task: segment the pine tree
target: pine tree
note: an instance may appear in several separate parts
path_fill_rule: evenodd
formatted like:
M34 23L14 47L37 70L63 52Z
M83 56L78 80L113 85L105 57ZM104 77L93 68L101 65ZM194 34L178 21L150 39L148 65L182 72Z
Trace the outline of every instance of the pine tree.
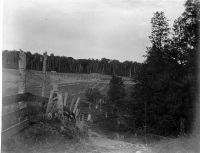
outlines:
M169 20L165 17L164 12L160 11L162 12L158 12L154 13L154 17L151 19L152 29L151 36L149 36L151 42L153 46L154 46L160 49L164 49L162 48L167 44L169 40L168 36L170 32L168 31L170 30L168 22Z
M109 99L111 102L113 104L117 106L120 106L122 103L122 101L126 95L126 92L124 87L125 87L124 83L121 77L116 76L112 76L112 77L109 84L109 88L108 95Z

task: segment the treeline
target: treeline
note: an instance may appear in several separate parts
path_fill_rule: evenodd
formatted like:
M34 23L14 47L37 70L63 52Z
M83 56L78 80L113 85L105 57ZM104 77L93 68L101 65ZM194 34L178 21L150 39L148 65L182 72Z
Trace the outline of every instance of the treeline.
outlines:
M59 56L54 56L54 54L50 54L50 56L47 56L47 71L65 72L68 73L99 73L109 75L115 75L126 76L131 77L140 66L140 63L129 61L119 62L121 61L104 58L100 59L102 60L94 59L75 59L71 57ZM19 52L19 51L14 50L12 51L4 50L2 54L3 66L5 68L16 69L18 68ZM30 70L37 70L42 71L43 65L43 55L37 53L33 54L29 51L27 53L26 51L27 65L27 69Z

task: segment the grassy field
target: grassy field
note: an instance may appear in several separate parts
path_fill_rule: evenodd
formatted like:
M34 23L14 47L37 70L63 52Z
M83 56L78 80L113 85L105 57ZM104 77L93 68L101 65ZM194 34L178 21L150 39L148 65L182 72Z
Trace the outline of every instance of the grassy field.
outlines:
M83 142L79 140L73 140L65 139L62 135L56 134L48 134L49 131L45 129L52 130L45 127L39 130L38 129L39 127L48 126L40 123L31 127L30 127L21 133L14 136L7 142L2 145L3 151L6 152L70 152L75 152L79 153L83 152L92 152L98 148L87 141ZM85 99L84 94L85 90L95 85L99 88L102 94L106 95L108 90L110 76L95 74L84 74L62 73L56 73L48 72L46 78L46 87L45 96L49 97L50 90L52 89L52 84L55 83L59 85L59 90L64 93L65 92L69 93L69 101L75 96L80 96L83 101ZM148 144L147 148L149 149L151 153L198 153L197 149L199 148L196 144L195 139L187 137L182 137L174 139L164 138L156 142L154 139L148 139ZM10 69L3 69L2 78L2 92L3 96L17 94L18 78L18 71ZM26 91L36 95L41 95L42 75L43 75L41 71L27 71L26 78ZM124 141L129 143L136 144L142 143L139 138L135 137L132 133L124 134L125 139ZM108 131L104 131L102 127L107 127L104 125L100 126L93 130L105 135L110 139L114 139L114 133ZM126 86L126 90L130 90L131 86L130 79L124 78ZM103 150L101 147L99 150Z
M67 92L72 95L77 95L82 93L89 87L93 86L95 83L100 82L104 84L107 84L110 78L110 76L94 74L83 74L63 73L57 73L47 72L46 79L46 85L45 96L48 97L51 89L52 89L52 84L54 83L58 84L61 91L63 92ZM17 94L18 80L18 71L13 69L3 69L2 74L2 94L3 96ZM41 88L43 81L43 75L41 71L27 71L26 74L26 92L29 92L33 94L40 95L41 95Z
M112 76L97 74L98 73L88 74L64 73L61 73L47 72L46 79L46 84L45 97L48 97L51 89L52 89L52 84L54 83L58 84L59 87L62 92L67 92L71 95L75 95L83 97L83 94L86 89L93 86L94 84L98 84L98 86L96 87L102 88L102 86L105 86L105 90L103 89L100 91L104 94L106 94L107 90L107 86L111 77ZM18 70L10 69L3 69L2 72L2 96L17 94L18 80ZM33 94L40 95L41 95L41 87L43 83L43 75L42 71L37 71L29 70L31 71L26 71L26 92L29 92ZM131 84L131 80L129 78L123 77L125 84Z

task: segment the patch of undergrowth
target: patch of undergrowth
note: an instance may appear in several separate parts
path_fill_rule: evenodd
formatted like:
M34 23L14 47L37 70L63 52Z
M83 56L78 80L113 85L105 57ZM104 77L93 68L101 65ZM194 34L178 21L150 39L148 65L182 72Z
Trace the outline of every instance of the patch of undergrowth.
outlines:
M79 132L79 130L73 126L69 124L65 126L64 130L60 130L60 124L59 122L55 120L50 120L52 121L39 122L30 126L17 134L6 140L2 141L2 151L7 152L67 152L73 152L76 150L83 150L80 152L86 152L87 148L80 142L80 140L85 138L87 134Z

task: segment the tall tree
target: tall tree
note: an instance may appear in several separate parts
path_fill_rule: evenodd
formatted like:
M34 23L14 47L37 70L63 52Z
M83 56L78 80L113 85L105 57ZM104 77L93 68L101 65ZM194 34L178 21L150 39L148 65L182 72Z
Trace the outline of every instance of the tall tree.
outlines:
M197 54L197 49L199 41L199 35L198 31L199 29L200 15L200 11L199 9L200 5L200 1L198 0L188 0L187 2L186 0L185 6L186 8L184 12L174 23L173 30L174 30L173 39L173 45L175 46L176 50L174 50L173 54L177 57L176 59L182 64L190 66L190 70L194 72L195 70L195 65L197 65L197 58L196 60Z
M160 11L162 12L158 12L154 13L154 17L151 20L152 25L152 29L151 36L149 36L151 43L156 47L160 49L161 49L167 44L169 39L168 36L170 32L168 31L170 30L168 22L169 20L165 17L164 12Z

